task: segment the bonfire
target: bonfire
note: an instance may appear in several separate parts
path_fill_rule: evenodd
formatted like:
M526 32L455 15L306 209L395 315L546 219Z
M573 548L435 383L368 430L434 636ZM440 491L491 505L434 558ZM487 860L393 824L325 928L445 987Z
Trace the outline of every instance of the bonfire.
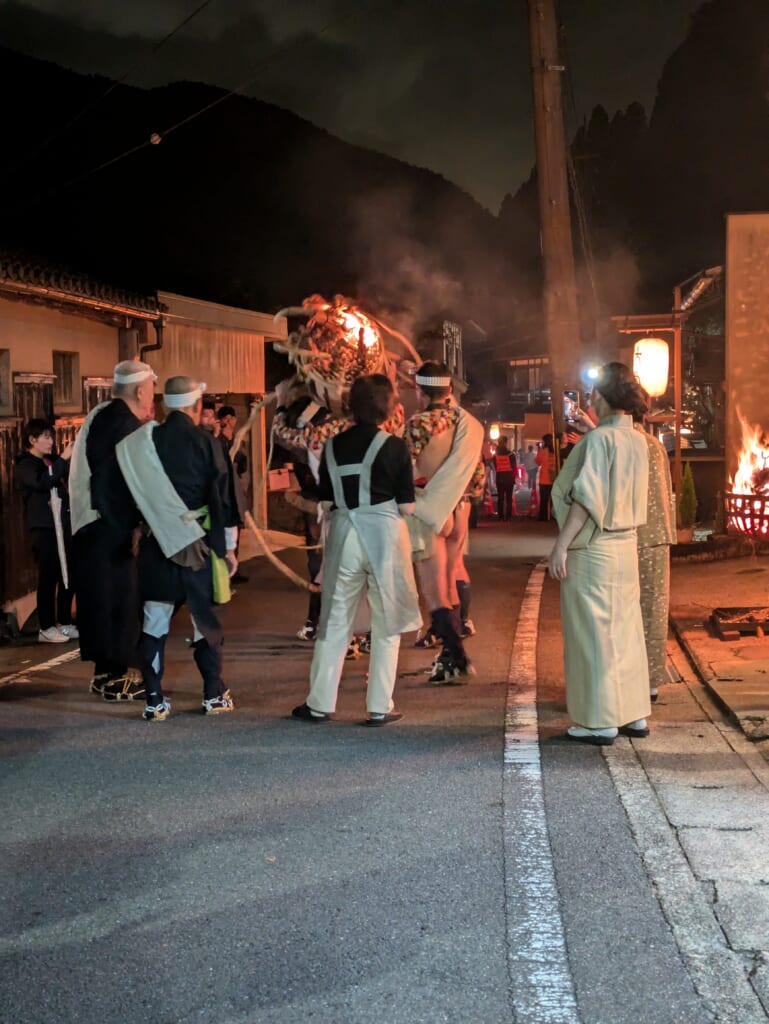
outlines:
M386 373L392 376L396 368L403 369L403 363L419 363L419 356L407 338L372 315L363 312L349 299L337 294L331 303L318 294L304 299L301 306L283 309L277 315L304 320L289 336L286 342L275 343L276 350L286 354L315 401L338 416L346 414L349 390L356 377L373 373ZM384 333L398 341L405 352L388 351L383 340Z
M742 442L737 469L730 483L730 492L727 496L727 512L729 525L744 535L760 539L769 536L769 438L760 426L752 426L738 410L738 416L742 430Z

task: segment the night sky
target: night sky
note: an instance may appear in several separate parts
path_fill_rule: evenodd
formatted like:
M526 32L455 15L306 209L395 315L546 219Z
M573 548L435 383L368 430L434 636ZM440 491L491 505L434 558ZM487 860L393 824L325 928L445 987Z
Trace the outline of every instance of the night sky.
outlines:
M119 78L141 61L127 82L150 87L179 79L198 80L232 88L255 76L246 93L288 108L345 139L433 169L460 185L492 210L527 177L533 163L527 10L526 0L216 0L153 56L150 49L203 0L138 0L112 5L99 0L26 0L22 3L0 3L0 37L4 44L85 72L97 72ZM562 0L559 11L566 27L574 105L565 95L568 131L599 102L612 112L637 99L650 111L662 65L686 34L689 15L702 0ZM188 130L203 130L200 121Z

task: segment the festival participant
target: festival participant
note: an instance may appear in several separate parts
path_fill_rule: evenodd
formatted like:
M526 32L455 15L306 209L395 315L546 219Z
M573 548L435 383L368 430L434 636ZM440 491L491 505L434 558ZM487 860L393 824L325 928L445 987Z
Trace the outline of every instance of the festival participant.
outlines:
M515 455L509 447L508 437L501 436L494 458L497 486L498 501L497 514L499 519L508 522L512 520L513 514L513 494L515 485L517 464Z
M317 501L317 482L324 446L330 439L354 426L353 417L334 417L330 411L307 396L296 378L282 381L276 388L278 406L273 421L272 429L277 442L293 454L296 460L307 466L307 472L298 466L302 489L301 502L292 502L302 510L308 554L308 572L311 583L318 583L322 569L323 553L319 546L321 538L317 517L311 506ZM319 592L311 590L305 624L296 632L300 640L316 640L322 598ZM386 432L402 438L405 425L405 414L402 405L396 401L391 413L380 428ZM370 647L367 634L360 633L352 636L347 658L357 658Z
M634 426L648 447L649 461L649 479L646 522L637 528L640 598L650 683L650 696L653 703L658 698L658 686L668 681L666 670L667 659L666 646L668 626L670 588L670 546L676 542L676 529L672 485L668 455L663 445L651 434L644 429L643 420L650 407L650 399L647 392L639 386L638 404L632 411ZM583 433L593 429L597 424L590 416L581 413L577 423Z
M224 435L222 428L223 419L226 424L229 418L219 418L216 413L216 405L212 399L203 399L200 422L200 428L213 437L215 449L220 448L223 464L227 472L229 497L228 502L230 513L224 526L236 529L239 540L240 532L245 524L245 515L247 508L247 500L245 490L236 475L236 469L230 457L232 438ZM248 583L248 577L239 572L231 579L234 584ZM236 557L239 552L236 545Z
M637 529L646 521L649 460L647 444L634 429L630 414L642 399L640 387L624 364L608 363L602 368L590 399L600 423L578 442L555 482L552 493L554 511L561 531L549 557L550 576L561 581L561 603L567 707L574 724L566 733L570 739L595 745L611 745L619 732L638 739L649 734L646 717L650 712L649 677L639 596Z
M216 560L226 561L221 599L228 600L229 578L238 569L235 555L236 529L225 527L230 512L227 468L213 437L198 429L205 386L185 376L173 376L165 384L163 399L168 414L162 424L149 423L117 445L117 458L124 479L150 533L142 542L138 561L143 609L143 625L139 650L146 692L145 721L158 722L167 719L171 707L163 692L164 650L174 612L186 602L195 628L192 649L204 686L202 706L205 715L232 711L235 705L222 679L223 629L213 607L217 572L225 567Z
M648 448L649 460L649 480L646 523L638 527L637 534L641 607L649 673L651 701L657 701L659 686L668 681L666 670L667 659L666 650L670 595L670 546L676 543L676 527L671 476L668 454L660 441L644 429L643 419L651 407L648 393L644 392L633 412L635 428L643 438Z
M112 400L101 404L89 413L74 442L69 483L72 528L74 537L75 588L82 660L96 663L90 689L108 701L133 700L144 696L144 687L129 676L128 669L135 661L140 613L133 535L138 522L134 505L120 474L115 457L116 444L152 417L154 410L154 385L157 378L148 364L127 359L115 367Z
M476 477L484 472L482 460L483 428L479 422L459 406L454 399L451 373L444 364L428 361L418 369L415 380L424 410L412 416L407 425L406 440L414 463L417 488L415 514L408 519L420 588L431 615L430 632L441 640L444 648L433 664L429 681L433 685L460 683L474 671L462 643L458 618L459 597L455 581L462 576L458 561L463 557L468 528L470 506L466 496Z
M417 628L419 613L408 530L403 517L414 509L414 483L408 450L403 442L381 430L381 425L391 414L395 399L393 385L385 374L374 374L354 380L349 399L354 425L325 444L320 468L319 497L330 511L329 530L324 555L323 592L320 625L311 670L310 688L306 701L291 712L295 718L313 723L328 721L335 710L341 673L360 600L365 588L371 615L371 656L367 690L367 726L381 726L401 719L392 701L396 675L401 633Z
M29 533L38 571L37 608L40 643L65 643L79 638L79 634L72 620L73 593L70 585L65 584L65 571L68 579L73 567L68 495L66 485L72 446L68 443L58 457L53 457L54 434L50 424L43 419L31 419L24 429L24 449L15 459L14 478L22 493L25 525ZM59 500L59 517L57 528L52 497Z
M539 449L536 455L536 462L539 469L539 483L538 488L539 510L538 517L540 521L549 521L551 517L551 495L552 487L557 471L557 466L553 436L550 432L542 437Z

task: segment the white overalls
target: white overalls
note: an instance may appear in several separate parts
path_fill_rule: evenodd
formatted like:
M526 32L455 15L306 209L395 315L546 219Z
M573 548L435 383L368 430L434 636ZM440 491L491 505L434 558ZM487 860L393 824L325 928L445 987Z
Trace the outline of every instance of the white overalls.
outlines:
M353 629L356 610L365 586L371 613L371 651L367 698L368 713L389 713L393 707L392 695L395 683L401 633L418 628L421 622L407 526L394 500L371 505L371 470L376 457L391 435L379 430L371 442L361 463L339 466L335 459L332 440L326 443L325 452L336 508L332 513L324 555L321 616L311 671L310 690L306 703L314 711L329 713L335 712L338 688L345 657ZM346 476L357 476L359 507L351 509L346 505L342 480Z

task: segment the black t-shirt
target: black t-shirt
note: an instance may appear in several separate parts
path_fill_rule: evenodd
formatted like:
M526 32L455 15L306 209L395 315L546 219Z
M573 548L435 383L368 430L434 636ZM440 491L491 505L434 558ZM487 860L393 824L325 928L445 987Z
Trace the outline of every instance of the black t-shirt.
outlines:
M380 504L394 499L398 504L414 503L415 497L411 459L404 441L394 436L390 436L378 453L371 468L371 504ZM358 424L326 442L319 470L319 500L333 501L334 497L326 459L327 445L333 443L334 458L339 466L355 464L362 462L368 448L378 431L376 426L365 424ZM346 504L350 509L358 507L359 475L341 477Z

